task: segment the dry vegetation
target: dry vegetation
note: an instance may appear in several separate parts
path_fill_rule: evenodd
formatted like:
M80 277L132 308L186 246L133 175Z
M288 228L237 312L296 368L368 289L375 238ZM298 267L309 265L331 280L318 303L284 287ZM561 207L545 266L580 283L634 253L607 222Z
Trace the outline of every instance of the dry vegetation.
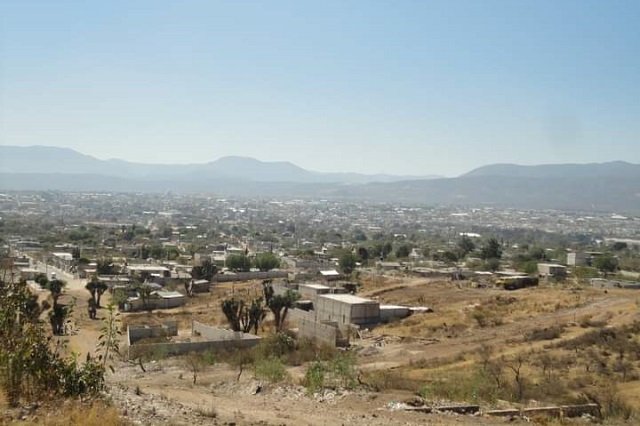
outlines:
M583 287L547 285L510 292L491 288L477 288L471 283L395 277L366 279L361 283L360 294L378 299L381 303L432 307L433 313L416 314L397 322L382 325L353 338L348 353L302 341L296 342L285 336L269 337L253 350L162 359L162 354L154 354L137 365L124 363L109 380L124 395L115 399L116 406L129 406L134 398L156 398L156 407L168 407L165 414L140 414L177 423L206 424L232 422L239 424L393 424L420 424L426 421L435 424L450 424L448 417L391 411L386 408L391 401L420 401L424 403L477 403L485 409L595 402L601 405L605 423L635 422L640 384L640 311L636 302L639 295L631 290L599 290ZM167 319L178 321L179 329L190 329L192 319L214 325L227 325L220 309L220 300L231 295L248 299L260 294L260 283L222 284L211 293L195 295L185 307L162 312L123 314L123 327L127 324L157 324ZM81 407L74 411L88 413L77 418L91 419L91 413L103 409L104 424L120 424L121 419L135 418L130 407L127 417L118 418L114 409L105 406ZM72 338L72 344L95 332L96 322L80 321L80 333ZM493 424L507 420L472 418L455 420L455 424ZM267 320L259 335L273 336L272 327ZM79 425L72 408L64 423ZM171 417L174 410L184 414Z
M636 336L640 326L635 321L640 319L633 291L606 291L580 287L548 285L510 292L498 289L476 288L471 282L454 282L395 277L389 279L367 277L361 281L360 294L377 299L382 303L432 307L434 313L419 314L363 332L362 338L352 339L353 364L338 366L330 361L336 358L335 352L304 343L283 351L271 338L251 354L231 353L217 356L217 362L227 364L237 371L240 365L261 381L303 386L314 391L324 388L347 388L372 393L385 400L421 397L425 402L474 403L491 408L595 402L601 405L603 416L609 420L633 418L638 404L634 397L640 389L640 344ZM258 284L222 285L213 294L197 296L183 309L154 316L159 319L168 318L177 320L183 328L193 319L214 324L225 324L217 306L222 298L232 293L249 298L259 292ZM146 314L129 315L126 321L139 323L149 320ZM350 372L345 376L336 376L336 369Z

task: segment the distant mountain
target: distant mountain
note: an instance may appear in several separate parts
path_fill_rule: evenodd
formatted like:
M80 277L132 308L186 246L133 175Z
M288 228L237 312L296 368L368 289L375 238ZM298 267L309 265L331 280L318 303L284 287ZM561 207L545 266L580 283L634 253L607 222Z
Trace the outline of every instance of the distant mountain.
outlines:
M352 184L374 182L390 182L413 178L433 178L433 176L415 177L383 175L370 175L351 173L323 173L306 170L288 162L264 162L252 158L231 156L207 163L182 165L176 164L142 164L117 159L103 160L79 153L71 149L41 146L22 147L12 146L0 146L0 173L27 173L48 174L53 173L103 175L123 179L130 178L151 180L182 179L217 179L230 178L258 182L330 183L345 183Z
M582 178L605 177L635 178L640 177L640 165L628 163L623 161L616 161L614 162L584 164L564 164L532 165L528 166L511 164L496 164L479 167L463 175L463 177L498 176L507 177L548 178Z
M499 208L548 209L582 211L612 211L640 214L640 165L619 162L579 165L575 164L532 166L501 164L478 168L458 178L414 179L396 180L402 177L372 176L344 173L319 173L306 170L287 162L262 162L251 158L227 157L208 163L187 165L152 165L132 163L120 160L103 161L70 150L40 147L21 148L0 146L0 190L51 190L88 191L214 193L226 196L247 196L321 198L357 201L361 200L434 205L481 205Z

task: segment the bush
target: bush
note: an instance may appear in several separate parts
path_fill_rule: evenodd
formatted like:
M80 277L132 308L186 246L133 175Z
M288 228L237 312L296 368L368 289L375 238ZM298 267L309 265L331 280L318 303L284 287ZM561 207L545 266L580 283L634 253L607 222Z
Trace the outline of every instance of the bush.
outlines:
M322 362L316 361L309 366L306 372L303 384L306 388L309 395L311 395L316 392L323 388L325 383L325 367Z
M283 381L287 375L285 367L281 360L275 356L271 356L270 358L256 360L254 365L256 378L269 381L270 383L275 383Z
M564 330L564 326L560 325L554 325L556 326L541 328L537 328L533 330L526 336L526 340L532 342L530 341L551 340L556 339L560 337Z
M268 337L264 338L254 350L257 358L264 358L275 357L280 358L294 351L296 347L294 339L283 333L277 333Z

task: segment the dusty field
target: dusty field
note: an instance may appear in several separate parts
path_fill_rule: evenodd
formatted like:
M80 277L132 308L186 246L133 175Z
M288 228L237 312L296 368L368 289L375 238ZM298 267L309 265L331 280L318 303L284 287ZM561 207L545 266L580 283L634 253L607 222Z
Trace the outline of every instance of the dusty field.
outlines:
M640 293L629 290L602 290L546 286L509 292L503 290L474 288L468 283L395 278L363 284L360 295L377 298L381 303L431 307L435 312L415 315L398 322L363 331L360 338L352 339L353 350L357 352L357 369L359 378L365 385L352 390L330 389L309 396L301 384L306 366L288 367L288 379L278 385L257 380L249 367L236 382L237 369L221 362L202 368L194 385L188 365L180 358L146 362L144 373L139 366L121 363L108 378L112 400L127 419L139 424L307 424L330 425L355 424L500 424L510 422L505 419L450 415L431 415L392 410L395 402L412 400L423 386L477 365L479 361L478 351L488 345L493 347L493 358L524 353L560 353L562 349L553 349L548 345L569 340L593 330L585 322L600 322L609 327L631 324L640 318L637 302ZM157 323L167 319L177 319L180 329L190 328L192 319L214 325L225 325L219 306L221 299L232 294L249 296L260 293L259 283L223 284L210 294L198 295L184 307L159 313L125 314L121 316L124 324ZM84 306L88 293L73 289L78 300L76 310L77 333L70 337L70 347L80 353L93 350L102 321L89 321ZM619 385L620 395L632 405L636 405L640 394L640 380L629 380ZM533 331L562 325L562 333L554 340L530 340ZM519 406L499 400L479 403L483 408ZM526 371L532 381L540 375L532 362ZM525 401L524 406L555 403L550 401ZM474 401L450 399L442 402L469 403ZM268 323L260 334L270 333Z

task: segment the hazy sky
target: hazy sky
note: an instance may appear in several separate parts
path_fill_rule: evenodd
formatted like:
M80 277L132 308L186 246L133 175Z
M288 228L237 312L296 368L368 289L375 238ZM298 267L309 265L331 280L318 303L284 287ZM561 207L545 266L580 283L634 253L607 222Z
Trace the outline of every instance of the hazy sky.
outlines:
M456 175L477 166L501 161L523 164L617 160L640 162L640 1L445 0L289 1L60 1L0 0L0 145L63 145L103 159L114 157L143 162L206 162L228 155L250 156L263 160L287 160L312 170Z

